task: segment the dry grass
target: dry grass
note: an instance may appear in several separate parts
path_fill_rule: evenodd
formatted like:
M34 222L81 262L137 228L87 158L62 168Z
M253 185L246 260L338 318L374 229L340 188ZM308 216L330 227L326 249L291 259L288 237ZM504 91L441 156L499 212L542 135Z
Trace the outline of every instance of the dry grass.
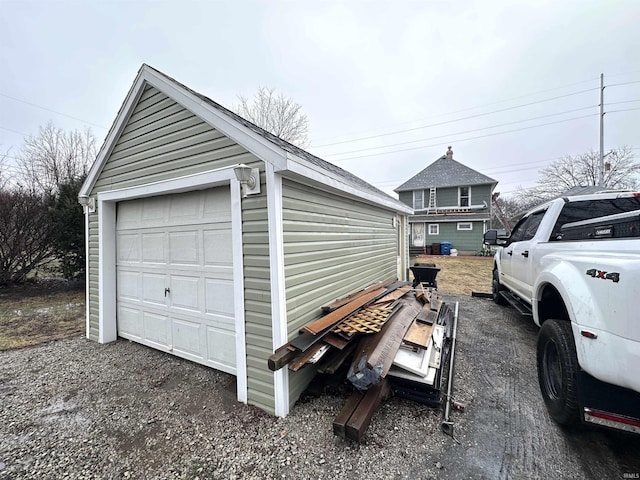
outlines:
M460 256L456 257L448 256L436 256L420 255L413 263L428 264L432 263L441 269L437 276L438 290L443 293L469 295L474 291L481 292L491 292L491 281L493 257L469 256Z
M45 342L82 334L85 327L85 298L83 289L49 288L43 288L36 286L12 288L0 290L0 351L30 346Z

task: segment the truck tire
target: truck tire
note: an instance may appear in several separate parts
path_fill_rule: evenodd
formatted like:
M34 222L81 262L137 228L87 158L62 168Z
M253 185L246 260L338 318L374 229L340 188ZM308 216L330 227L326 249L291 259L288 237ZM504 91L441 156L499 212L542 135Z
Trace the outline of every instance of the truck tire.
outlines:
M577 397L577 376L579 368L571 326L569 320L560 320L550 319L544 322L539 333L537 343L537 367L539 384L541 392L549 413L553 420L561 425L572 425L578 423L580 419Z
M495 303L499 305L506 305L507 301L500 293L504 288L500 285L498 270L494 268L492 278L492 298Z

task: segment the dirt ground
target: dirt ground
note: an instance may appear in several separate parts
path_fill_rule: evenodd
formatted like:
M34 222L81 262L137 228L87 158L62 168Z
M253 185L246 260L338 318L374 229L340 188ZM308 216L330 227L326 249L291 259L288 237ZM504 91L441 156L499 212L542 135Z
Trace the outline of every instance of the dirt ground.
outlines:
M443 293L466 295L471 295L472 291L483 292L491 292L491 279L493 263L493 257L471 256L445 256L421 255L411 259L411 265L420 264L418 265L432 264L441 269L437 276L438 290Z

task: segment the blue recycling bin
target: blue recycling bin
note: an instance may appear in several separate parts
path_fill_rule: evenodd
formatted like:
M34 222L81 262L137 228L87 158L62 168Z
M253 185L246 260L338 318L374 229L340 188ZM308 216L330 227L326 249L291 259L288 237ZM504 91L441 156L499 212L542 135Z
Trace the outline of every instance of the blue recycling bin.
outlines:
M452 243L450 242L441 242L440 247L441 255L450 255Z

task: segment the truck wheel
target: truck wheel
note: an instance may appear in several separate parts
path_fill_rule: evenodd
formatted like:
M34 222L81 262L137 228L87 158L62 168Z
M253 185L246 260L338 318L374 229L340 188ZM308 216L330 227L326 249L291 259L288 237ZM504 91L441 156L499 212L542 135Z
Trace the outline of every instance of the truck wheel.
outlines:
M499 305L505 305L508 303L505 299L500 293L503 289L499 281L499 277L498 270L494 268L492 279L492 298L495 303Z
M544 322L539 333L537 343L537 365L539 384L544 401L553 420L562 425L571 425L579 422L579 410L577 398L577 375L579 367L570 322L566 320L559 320L551 319Z

